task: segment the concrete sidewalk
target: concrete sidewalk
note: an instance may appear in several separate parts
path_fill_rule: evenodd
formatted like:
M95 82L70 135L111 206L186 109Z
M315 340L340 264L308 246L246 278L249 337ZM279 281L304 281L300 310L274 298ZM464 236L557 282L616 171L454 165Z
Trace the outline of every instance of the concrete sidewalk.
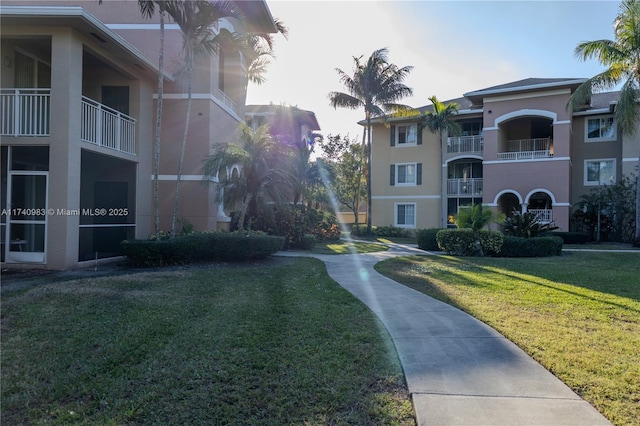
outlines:
M343 255L312 255L325 263L330 276L369 307L385 325L394 343L403 368L415 409L418 425L574 425L578 426L611 424L596 410L514 344L493 329L460 310L400 284L376 272L373 267L377 262L394 256L427 253L411 247L393 244L389 251L365 254ZM307 253L282 252L283 256L311 256Z

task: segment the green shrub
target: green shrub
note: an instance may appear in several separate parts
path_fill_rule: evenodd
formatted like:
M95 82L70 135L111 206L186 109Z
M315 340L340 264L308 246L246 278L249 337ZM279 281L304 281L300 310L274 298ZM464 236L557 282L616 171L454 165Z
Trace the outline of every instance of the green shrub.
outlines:
M377 236L384 237L398 237L407 238L412 237L412 231L409 229L397 227L389 225L390 226L385 226L377 227L373 233Z
M294 248L304 249L303 237L308 234L314 235L317 241L334 241L340 239L341 233L337 219L334 213L327 210L315 209L302 205L270 205L262 206L260 210L253 214L255 221L252 225L252 229L263 231L271 235L277 235L285 238L285 249Z
M554 236L562 238L564 244L583 244L591 241L591 237L590 237L589 233L583 232L561 232L555 231L557 232L550 232L542 234L541 236Z
M128 257L133 265L137 267L146 267L177 264L184 264L208 261L242 261L264 258L282 249L284 244L284 238L280 237L261 234L247 236L239 233L234 234L225 232L206 232L202 233L195 233L166 240L127 240L122 242L124 254Z
M302 243L302 247L300 247L304 250L312 250L314 247L316 243L316 237L312 234L306 234L303 236Z
M485 255L490 256L497 256L501 251L504 237L502 233L496 231L480 230L479 234L481 246Z
M439 248L449 254L461 256L470 256L477 255L478 251L475 238L474 233L471 229L443 229L438 232L436 237ZM503 238L501 232L482 230L478 231L480 243L483 252L487 255L494 255L500 252Z
M367 225L365 224L360 224L357 226L353 225L351 229L351 235L354 236L367 236ZM372 234L375 234L377 228L376 226L372 226L371 230Z
M527 238L505 236L499 257L541 257L552 256L561 254L563 242L562 238L554 236Z
M552 231L559 228L551 223L542 223L535 214L528 212L523 213L515 211L512 217L506 218L503 224L504 233L510 236L528 238L537 237L546 232Z
M420 249L428 251L436 251L440 250L437 240L437 236L438 232L442 230L441 228L431 228L427 229L422 229L417 231L416 235L418 246Z

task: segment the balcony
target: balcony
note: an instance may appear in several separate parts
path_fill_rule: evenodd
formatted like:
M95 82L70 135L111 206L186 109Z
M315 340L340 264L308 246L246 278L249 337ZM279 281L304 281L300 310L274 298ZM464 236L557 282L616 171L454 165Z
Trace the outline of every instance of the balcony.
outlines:
M533 214L538 221L542 223L551 223L553 220L553 210L551 209L528 209L528 212Z
M551 138L537 138L535 139L529 139L511 140L507 141L507 148L506 152L498 152L497 155L498 160L508 160L517 161L548 158L553 157L553 148Z
M454 196L481 196L483 189L483 178L463 178L461 179L447 179L447 195Z
M50 89L21 89L16 88L12 89L0 89L0 136L27 137L38 137L49 136L50 126Z
M458 153L481 153L483 150L483 135L476 135L474 136L448 137L447 141L447 153L453 154Z
M126 115L97 102L89 98L83 96L81 110L81 134L80 138L82 141L117 151L135 155L135 132L136 120Z
M0 136L29 137L41 137L50 136L50 89L0 89ZM80 139L85 142L120 152L135 155L135 132L136 120L89 98L83 96L81 103L81 123Z

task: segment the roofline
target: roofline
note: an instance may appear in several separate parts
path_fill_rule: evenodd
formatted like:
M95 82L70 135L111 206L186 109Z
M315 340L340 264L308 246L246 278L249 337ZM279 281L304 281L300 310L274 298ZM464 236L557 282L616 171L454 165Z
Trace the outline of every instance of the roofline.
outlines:
M486 89L470 92L463 94L464 97L474 97L486 95L490 95L522 91L545 88L552 88L564 86L584 83L588 79L574 79L570 80L566 80L546 83L536 84L532 84L524 86L519 86L506 88L492 89Z
M104 36L123 48L129 53L157 73L160 72L158 66L151 60L125 39L111 30L100 20L80 6L0 6L0 17L31 17L54 18L77 18L83 20L101 32L101 36ZM175 80L173 76L165 71L163 74L165 79L171 81Z
M468 109L460 110L453 116L458 116L476 114L483 114L483 108L478 108L476 109ZM410 121L415 120L421 116L417 115L416 116L394 117L388 117L386 122L397 122ZM375 118L371 120L372 124L376 124L382 122L380 118ZM356 123L363 126L366 125L366 120L362 119Z

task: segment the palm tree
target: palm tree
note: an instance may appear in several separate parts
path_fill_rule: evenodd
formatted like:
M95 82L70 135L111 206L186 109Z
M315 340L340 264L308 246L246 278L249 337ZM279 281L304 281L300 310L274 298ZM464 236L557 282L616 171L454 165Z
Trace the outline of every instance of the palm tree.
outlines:
M366 145L367 171L366 175L368 212L367 217L367 233L371 233L371 215L372 211L371 194L371 123L374 118L385 120L385 113L410 109L406 106L397 102L407 96L411 96L414 91L403 83L413 67L407 66L400 68L388 62L388 51L385 47L374 52L364 63L362 57L354 57L354 64L353 77L340 69L336 69L347 92L330 92L329 97L331 106L353 109L363 108L365 113L366 129L367 138Z
M614 116L619 128L624 135L633 136L637 134L640 115L640 0L623 0L620 5L618 14L614 22L614 40L599 40L580 43L575 50L575 55L583 61L594 58L608 68L599 74L587 80L579 86L571 96L567 106L570 111L575 111L588 102L593 92L602 89L610 89L622 83L619 99L615 107ZM639 156L637 176L636 207L636 218L634 246L640 246L640 154Z
M418 132L421 132L426 127L433 133L438 133L438 142L439 140L441 188L444 186L445 174L443 170L444 154L442 143L443 134L446 131L448 135L456 136L461 133L461 129L459 123L453 119L459 109L459 105L454 102L445 104L437 99L435 95L428 98L432 103L432 111L428 111L421 116L418 121ZM445 226L445 204L441 197L441 205L440 226Z
M172 237L175 236L183 164L190 124L190 118L192 102L193 76L194 65L196 57L206 53L212 55L218 53L221 37L212 31L212 26L223 18L228 17L239 17L234 8L233 2L223 1L173 1L165 3L165 9L179 27L183 37L184 73L187 83L187 96L186 115L179 159L170 232Z
M248 80L259 83L264 81L263 74L267 63L265 56L273 56L273 41L270 34L249 34L242 36L221 31L217 34L213 32L212 26L224 18L235 18L242 21L246 19L234 1L227 1L194 0L190 1L178 1L166 2L166 11L180 28L183 36L184 72L187 82L187 100L185 124L179 159L176 186L171 224L171 236L175 236L180 190L183 163L189 129L192 100L193 72L196 57L205 54L213 55L218 53L222 44L226 43L243 52L251 61L248 74ZM288 31L281 21L276 19L276 29L286 37Z
M238 143L224 143L216 145L211 155L205 160L204 169L205 179L218 177L218 185L217 202L221 202L229 209L237 208L239 212L238 226L240 231L244 231L244 223L248 208L252 203L269 202L282 203L291 193L291 172L283 167L282 157L290 154L281 151L287 147L279 143L271 136L268 125L261 126L255 132L245 124L241 124L239 129L240 133L240 139ZM251 226L251 217L249 223L249 230Z

